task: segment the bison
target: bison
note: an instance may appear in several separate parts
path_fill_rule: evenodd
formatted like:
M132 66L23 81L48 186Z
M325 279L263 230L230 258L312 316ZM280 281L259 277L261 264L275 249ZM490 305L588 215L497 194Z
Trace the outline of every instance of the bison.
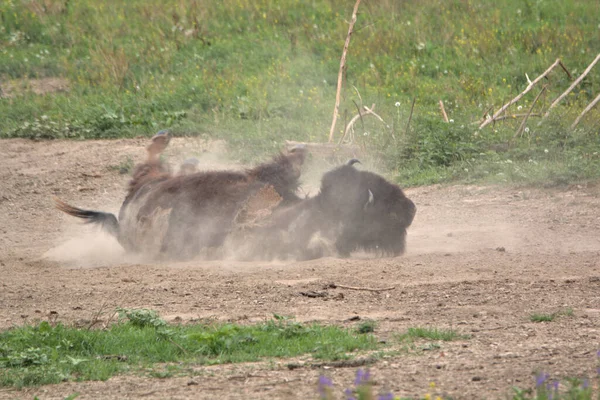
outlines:
M251 246L257 249L257 258L283 258L291 256L300 259L310 259L329 254L347 257L355 250L363 250L384 255L398 256L405 252L407 229L411 224L416 213L416 206L403 192L398 186L371 172L359 170L354 167L358 160L352 159L347 163L328 172L322 177L320 192L315 196L289 207L277 210L271 217L269 223L262 227L253 235L258 242ZM321 237L324 241L314 246L315 236ZM322 243L333 243L332 249Z
M148 160L135 167L126 197L117 217L111 213L79 209L57 199L57 208L70 215L83 219L89 223L96 224L115 237L126 250L157 258L178 259L189 259L201 253L203 249L219 247L235 226L245 221L256 210L249 210L249 204L259 203L262 208L271 211L280 206L289 206L302 200L295 193L299 185L299 179L306 152L304 148L297 147L274 157L271 161L243 171L206 171L189 174L173 175L159 159L160 154L168 144L169 136L163 133L155 136L148 150Z

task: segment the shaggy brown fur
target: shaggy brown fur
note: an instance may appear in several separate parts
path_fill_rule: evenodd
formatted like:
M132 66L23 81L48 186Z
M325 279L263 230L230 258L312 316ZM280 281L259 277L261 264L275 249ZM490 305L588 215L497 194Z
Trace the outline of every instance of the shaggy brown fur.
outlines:
M149 156L146 162L136 167L126 198L121 208L118 221L112 214L75 208L57 201L57 209L92 223L99 224L116 237L126 250L160 257L184 259L198 255L204 248L219 247L233 228L237 216L248 201L265 187L271 186L283 200L281 204L292 204L301 200L295 193L306 153L304 149L295 149L286 154L279 154L272 161L242 172L226 171L209 171L186 175L174 176L160 163L158 155L166 146L168 139L158 139L148 147Z

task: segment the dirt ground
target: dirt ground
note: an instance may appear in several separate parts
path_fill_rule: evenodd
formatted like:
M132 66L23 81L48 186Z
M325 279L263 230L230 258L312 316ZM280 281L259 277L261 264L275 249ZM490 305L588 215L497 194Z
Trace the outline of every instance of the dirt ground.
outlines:
M406 190L419 209L408 236L408 253L402 257L377 259L365 256L342 259L327 258L309 262L253 263L223 261L152 264L126 257L114 240L53 209L52 195L81 207L117 212L128 177L118 171L129 155L134 161L143 159L145 139L128 140L35 142L22 140L0 140L0 330L48 318L69 324L87 324L102 308L104 320L116 306L153 308L169 321L187 322L207 318L242 322L269 319L274 313L296 317L299 321L318 321L352 327L351 317L377 320L376 336L394 344L394 335L416 325L455 329L471 338L441 344L438 350L404 352L380 360L371 367L377 389L389 389L401 396L423 396L433 381L437 385L433 393L450 395L457 399L508 398L512 386L532 387L536 370L548 372L554 379L596 374L600 319L600 187L591 185L546 189L464 186L433 186ZM317 398L316 381L322 371L306 368L287 370L287 359L245 364L197 368L199 376L161 379L139 376L119 376L104 382L70 382L19 391L0 388L0 398L61 399L72 393L80 393L80 399L165 398L274 399ZM189 139L174 139L167 153L172 163L196 154L202 168L223 164L223 145ZM356 368L331 368L324 371L332 377L338 394L352 383ZM375 288L396 287L388 291L377 292L322 288L328 283ZM561 312L574 310L546 323L529 322L530 314ZM329 292L326 298L309 298L299 294L311 290Z

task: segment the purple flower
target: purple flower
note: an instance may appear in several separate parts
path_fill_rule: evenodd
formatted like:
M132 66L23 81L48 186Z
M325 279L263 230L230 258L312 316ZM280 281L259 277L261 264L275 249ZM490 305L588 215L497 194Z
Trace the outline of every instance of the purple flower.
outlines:
M367 369L364 374L363 379L364 383L368 383L370 380L370 371Z
M348 389L345 390L344 393L346 397L346 399L344 400L356 400L355 396L354 398L354 394L353 390L352 390L348 388Z
M553 380L552 386L554 390L554 391L558 391L559 386L559 382L560 381L556 380L554 382Z
M393 400L394 398L393 394L390 391L389 393L382 395L378 396L377 400Z
M545 373L540 373L536 378L536 387L541 387L546 381L549 377L549 375Z
M369 370L363 371L362 369L358 369L356 375L355 382L355 386L357 386L357 387L361 385L366 384L370 381L370 374Z
M583 389L587 389L589 386L589 381L587 378L583 380L583 384L582 385Z
M328 387L332 387L333 385L331 379L325 376L321 375L319 378L319 383L318 388L320 396L322 399L326 398L326 388Z
M599 357L600 359L600 350L598 350L596 354L598 358Z

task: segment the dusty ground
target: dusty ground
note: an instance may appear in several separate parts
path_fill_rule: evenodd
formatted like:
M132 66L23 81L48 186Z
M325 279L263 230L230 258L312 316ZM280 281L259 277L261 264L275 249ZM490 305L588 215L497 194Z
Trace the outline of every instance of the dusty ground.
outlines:
M117 212L128 176L117 171L128 155L140 161L145 140L31 142L20 140L0 140L0 329L50 318L67 323L88 323L103 305L107 311L117 306L153 308L168 320L186 321L201 318L241 321L269 319L273 313L292 315L302 321L321 321L352 326L348 319L354 316L378 320L377 335L393 344L393 334L414 326L453 327L471 338L442 344L440 349L399 355L378 361L372 369L378 388L387 388L402 396L424 395L433 380L437 391L462 399L507 398L512 386L531 387L534 372L544 370L556 378L590 375L596 371L600 321L600 188L588 185L559 189L517 189L472 186L428 187L406 190L419 209L408 237L408 254L398 258L373 259L363 256L345 260L328 258L310 262L284 263L198 262L159 265L143 264L124 256L115 241L52 209L52 195L79 206ZM160 379L123 375L104 382L67 383L20 391L0 388L0 398L51 399L78 392L81 399L116 398L266 398L271 399L316 398L315 383L320 371L311 369L287 370L285 360L261 363L198 368L199 377ZM216 165L221 148L191 140L175 139L169 151L171 162L199 154L203 167ZM321 291L326 283L378 288L396 286L392 291L376 292L329 289L327 298L306 298L298 292L310 290ZM327 369L339 389L352 383L356 368ZM529 314L570 310L574 312L547 323L530 323Z

